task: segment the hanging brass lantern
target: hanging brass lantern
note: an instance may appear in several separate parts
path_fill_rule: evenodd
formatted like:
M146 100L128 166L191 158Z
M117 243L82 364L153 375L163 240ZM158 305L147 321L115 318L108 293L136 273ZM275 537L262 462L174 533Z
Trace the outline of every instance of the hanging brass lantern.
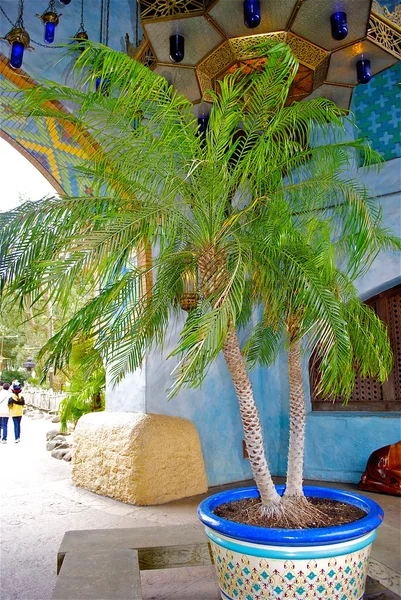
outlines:
M183 311L189 312L197 307L199 299L199 294L197 291L198 284L197 277L193 272L186 272L182 277L183 291L180 297L180 305Z
M19 69L22 65L23 57L25 49L33 49L30 45L30 37L28 33L23 26L17 26L19 27L14 27L7 33L5 37L0 39L4 39L8 41L11 46L11 50L10 65L13 69Z
M44 36L45 42L49 44L53 43L55 36L55 32L56 28L59 23L59 18L61 14L58 15L55 11L55 0L50 0L49 6L44 13L35 15L41 19L45 26L45 31Z

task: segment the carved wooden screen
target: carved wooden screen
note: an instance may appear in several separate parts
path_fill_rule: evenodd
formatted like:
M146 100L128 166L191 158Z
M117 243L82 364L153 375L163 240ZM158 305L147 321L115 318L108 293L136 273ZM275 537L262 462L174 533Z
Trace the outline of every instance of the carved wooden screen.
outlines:
M370 378L363 378L357 375L355 381L355 387L347 405L343 404L342 398L333 399L320 397L316 392L317 385L319 380L318 357L314 354L310 357L309 368L312 405L312 410L361 411L401 411L401 286L397 286L366 301L387 325L394 357L394 367L388 379L382 384Z

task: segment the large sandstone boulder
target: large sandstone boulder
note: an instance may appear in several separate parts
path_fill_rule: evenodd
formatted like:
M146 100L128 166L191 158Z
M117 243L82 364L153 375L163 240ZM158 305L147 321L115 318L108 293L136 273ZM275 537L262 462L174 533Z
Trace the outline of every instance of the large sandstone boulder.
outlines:
M111 497L124 502L139 505L154 505L207 492L207 482L204 464L197 430L191 422L182 418L162 415L127 412L104 412L85 414L79 421L75 431L74 450L72 461L72 479L75 485L86 488L93 492Z

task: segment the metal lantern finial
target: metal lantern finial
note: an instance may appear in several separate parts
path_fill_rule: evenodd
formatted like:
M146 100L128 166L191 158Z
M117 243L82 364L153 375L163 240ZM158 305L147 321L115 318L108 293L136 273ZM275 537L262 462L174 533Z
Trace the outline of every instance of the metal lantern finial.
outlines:
M25 363L23 363L23 367L26 368L27 371L30 372L36 367L36 363L34 362L32 357L28 357Z
M50 0L49 4L47 8L41 15L37 14L36 16L40 18L45 25L45 29L44 38L45 42L49 44L53 43L55 38L55 34L56 26L58 25L61 14L58 15L55 11L55 0Z

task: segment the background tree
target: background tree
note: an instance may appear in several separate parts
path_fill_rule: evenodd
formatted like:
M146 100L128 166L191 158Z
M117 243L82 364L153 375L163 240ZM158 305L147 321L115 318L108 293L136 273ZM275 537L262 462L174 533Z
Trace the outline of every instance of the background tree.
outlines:
M97 411L104 410L105 376L105 371L100 354L93 349L93 345L90 341L81 339L73 344L67 372L67 376L69 381L69 385L66 398L62 402L60 406L61 427L63 431L67 430L69 421L75 425L79 418L84 414Z

